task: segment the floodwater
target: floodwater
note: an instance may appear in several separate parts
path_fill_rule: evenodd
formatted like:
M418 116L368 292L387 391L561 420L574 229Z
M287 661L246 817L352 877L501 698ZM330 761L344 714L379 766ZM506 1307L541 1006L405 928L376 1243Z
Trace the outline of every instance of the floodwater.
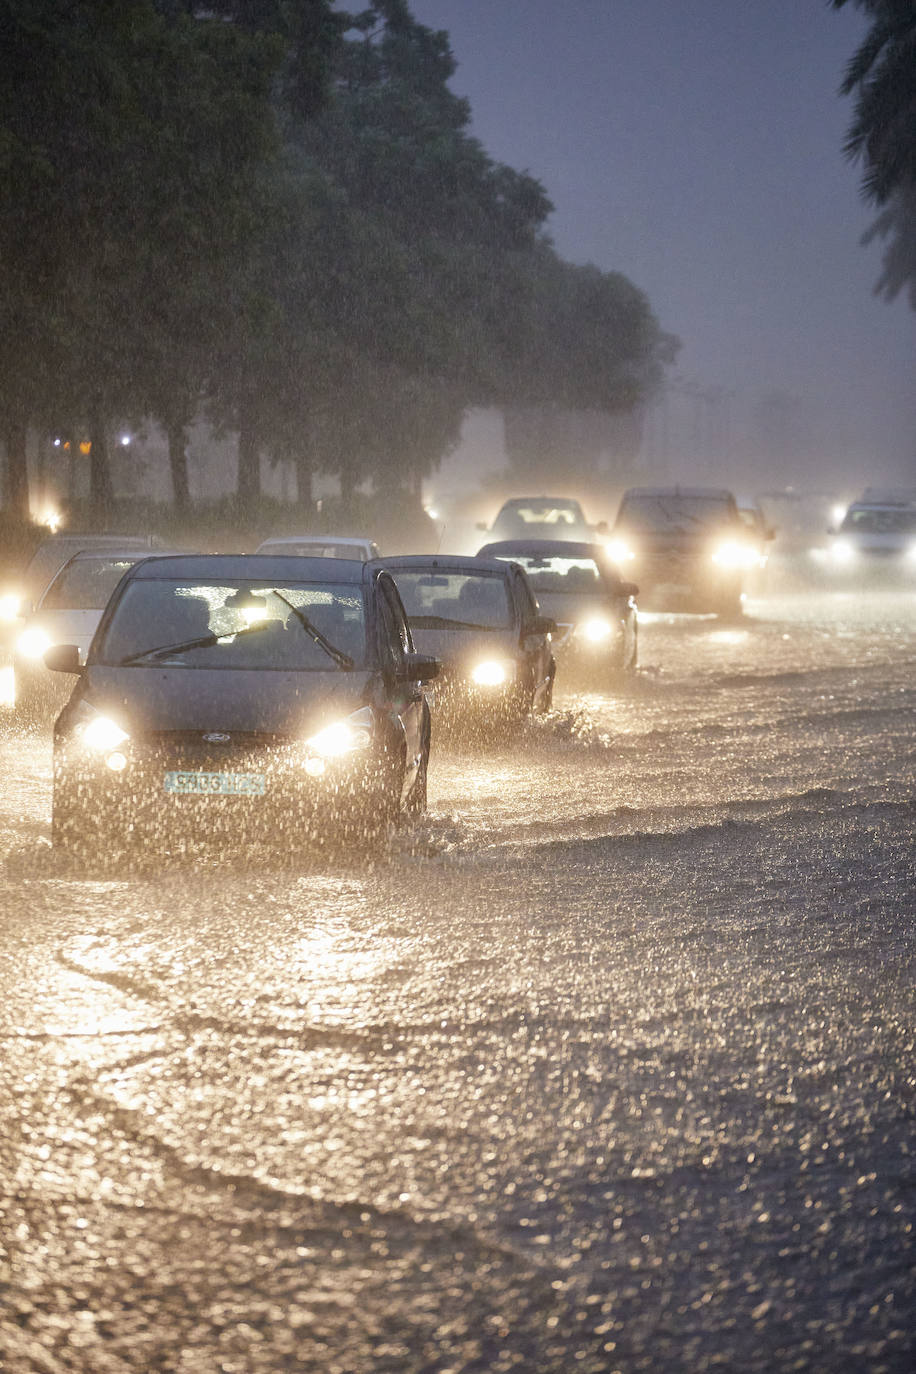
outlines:
M909 1374L916 1365L916 971L914 967L916 768L916 599L903 595L812 595L753 601L737 625L692 616L644 619L639 674L618 694L567 697L512 739L434 745L429 814L374 855L222 852L181 860L160 854L132 869L67 867L50 852L50 744L46 734L0 735L0 1365L5 1374L451 1372L810 1371Z

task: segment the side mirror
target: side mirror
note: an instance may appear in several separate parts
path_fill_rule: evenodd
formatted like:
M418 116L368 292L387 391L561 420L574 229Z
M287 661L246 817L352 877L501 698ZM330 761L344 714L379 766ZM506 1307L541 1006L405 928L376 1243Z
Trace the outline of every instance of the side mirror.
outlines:
M551 618L539 615L525 625L525 635L537 635L556 634L558 629L556 622Z
M76 674L81 674L83 670L80 659L78 646L70 644L58 644L49 648L43 656L44 665L52 671Z
M409 681L422 682L428 681L437 677L441 670L441 663L437 658L419 653L408 654L406 661L406 676Z

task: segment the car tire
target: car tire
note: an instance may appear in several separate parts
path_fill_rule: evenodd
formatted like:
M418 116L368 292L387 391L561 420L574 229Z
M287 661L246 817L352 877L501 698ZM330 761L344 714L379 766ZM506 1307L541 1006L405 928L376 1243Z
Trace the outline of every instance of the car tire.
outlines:
M553 692L555 679L556 667L555 661L552 661L548 677L547 686L543 695L541 709L541 713L546 715L552 710L553 704Z
M427 739L426 747L421 757L416 778L407 797L405 808L407 815L416 816L425 812L427 808L427 784L428 774L429 744Z
M385 758L379 766L377 779L366 794L360 820L364 835L370 843L383 841L393 825L397 824L401 816L401 800L405 763L402 749L395 763Z

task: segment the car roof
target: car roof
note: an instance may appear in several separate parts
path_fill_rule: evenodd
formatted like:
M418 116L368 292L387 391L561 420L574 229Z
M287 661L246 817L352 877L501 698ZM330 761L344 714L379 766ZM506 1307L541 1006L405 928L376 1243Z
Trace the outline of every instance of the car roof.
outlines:
M132 580L147 580L179 578L198 580L220 577L236 580L255 579L344 583L362 584L366 564L360 560L319 557L309 558L295 555L243 554L198 554L194 555L153 555L134 565L127 575Z
M539 507L545 509L569 507L581 509L579 501L575 498L563 496L551 496L540 495L536 496L522 496L508 499L503 504L501 510L524 506Z
M326 534L292 534L284 536L274 536L262 541L258 550L263 550L274 544L284 544L300 542L304 544L332 544L359 547L371 546L375 541L370 536L343 536L330 533Z
M150 551L142 548L116 545L102 548L81 549L74 553L61 567L58 571L58 575L73 564L78 563L126 558L132 558L138 561L150 556ZM159 556L157 551L155 556Z
M667 498L678 497L716 499L731 502L735 502L735 497L729 489L699 486L689 487L675 485L664 487L635 487L627 489L623 495L622 500L632 497L656 497L663 496Z
M609 557L603 544L597 543L563 540L524 539L501 541L485 544L479 551L478 556L482 561L487 558L540 557L591 558L598 562L610 562Z
M506 576L506 560L486 559L474 555L429 555L403 555L387 558L380 558L372 561L372 566L388 570L392 572L427 569L435 571L475 574L490 573Z

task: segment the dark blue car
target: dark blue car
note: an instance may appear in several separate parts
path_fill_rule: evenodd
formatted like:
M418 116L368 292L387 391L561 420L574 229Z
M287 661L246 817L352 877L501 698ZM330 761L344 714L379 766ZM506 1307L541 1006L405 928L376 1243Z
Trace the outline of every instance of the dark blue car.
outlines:
M395 583L384 570L348 560L234 555L152 557L134 566L117 586L81 668L75 646L58 645L46 654L47 667L79 674L76 687L54 726L53 845L88 854L162 836L188 843L226 832L239 840L274 836L294 845L327 829L328 821L353 833L379 834L401 813L425 808L431 717L421 684L439 671L437 661L417 654Z

